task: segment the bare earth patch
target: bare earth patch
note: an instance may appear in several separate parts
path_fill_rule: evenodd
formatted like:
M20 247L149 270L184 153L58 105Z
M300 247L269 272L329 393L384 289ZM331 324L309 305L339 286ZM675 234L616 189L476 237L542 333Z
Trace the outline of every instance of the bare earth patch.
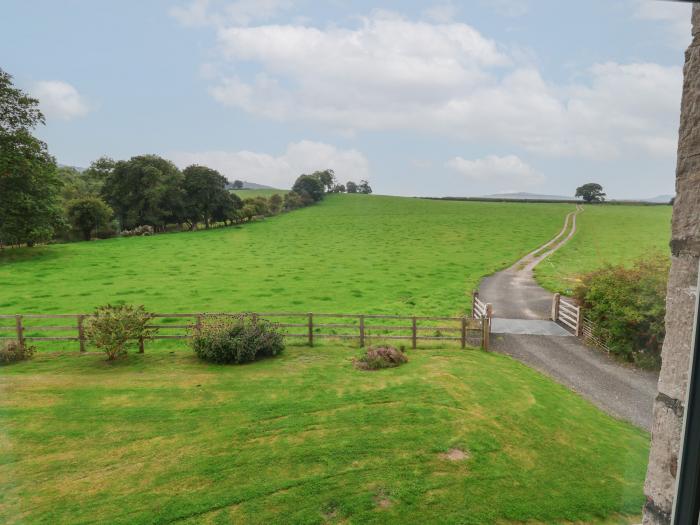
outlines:
M448 452L441 454L442 458L452 461L462 461L467 459L470 457L468 453L460 449L456 448L451 448Z

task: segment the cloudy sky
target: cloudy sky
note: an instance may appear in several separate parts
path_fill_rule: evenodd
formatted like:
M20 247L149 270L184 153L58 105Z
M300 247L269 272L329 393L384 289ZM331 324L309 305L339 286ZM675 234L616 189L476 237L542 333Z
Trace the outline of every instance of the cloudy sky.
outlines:
M633 198L672 193L684 50L690 40L690 5L653 0L563 2L559 0L473 0L469 2L257 0L136 0L102 1L4 0L0 28L0 66L14 76L16 84L40 99L48 124L39 132L60 163L84 167L103 154L119 159L143 153L158 153L182 167L194 162L209 165L227 176L287 188L299 173L332 167L341 180L368 178L377 193L404 195L476 195L513 191L570 195L581 182L602 182L611 197Z

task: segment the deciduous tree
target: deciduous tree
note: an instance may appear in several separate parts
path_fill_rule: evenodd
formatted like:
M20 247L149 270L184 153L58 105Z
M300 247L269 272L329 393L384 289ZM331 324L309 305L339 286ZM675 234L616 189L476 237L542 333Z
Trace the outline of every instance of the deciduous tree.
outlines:
M60 181L56 174L55 160L49 155L46 144L32 136L31 131L38 125L44 123L44 117L38 107L38 101L13 86L11 76L0 68L0 245L25 243L30 246L41 241L48 240L62 221L59 199Z
M81 233L86 241L91 239L92 233L100 228L108 225L113 215L113 211L101 198L88 196L72 200L67 203L67 216L73 228Z
M598 202L604 202L606 194L603 192L603 188L600 184L594 183L587 183L577 188L576 191L575 197L582 197L584 201L589 203Z

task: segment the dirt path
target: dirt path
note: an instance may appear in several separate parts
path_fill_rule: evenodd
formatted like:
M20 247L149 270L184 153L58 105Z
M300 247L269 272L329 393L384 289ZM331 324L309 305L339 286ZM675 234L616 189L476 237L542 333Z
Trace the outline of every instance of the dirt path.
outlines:
M576 231L576 216L584 210L578 206L576 211L568 214L564 226L559 234L547 244L524 257L514 265L485 279L480 286L480 297L493 305L494 317L494 334L492 338L492 349L507 354L529 366L542 372L575 391L608 413L650 431L653 400L656 393L658 374L634 369L621 365L603 353L587 347L579 339L568 334L560 335L532 335L552 332L543 332L539 329L550 317L552 294L538 285L534 278L533 269L543 260L571 239ZM533 331L528 333L528 325L532 325ZM557 327L552 321L548 323Z
M579 206L576 211L569 213L566 217L564 226L557 236L543 246L525 256L509 268L484 279L479 287L480 297L493 305L495 317L509 319L550 319L552 294L539 286L534 278L534 268L543 260L569 241L576 232L576 215L584 210Z

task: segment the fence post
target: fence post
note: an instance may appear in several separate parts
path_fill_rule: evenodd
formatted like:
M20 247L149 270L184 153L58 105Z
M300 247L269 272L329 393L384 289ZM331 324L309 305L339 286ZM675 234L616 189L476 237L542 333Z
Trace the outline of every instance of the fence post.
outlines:
M412 348L415 349L417 348L417 320L415 316L413 316L412 321Z
M308 313L308 343L310 347L313 347L314 342L313 333L313 313Z
M85 353L85 347L84 326L83 324L85 315L78 315L77 322L80 351L81 353Z
M196 316L195 329L198 335L201 333L202 325L202 316L201 314L197 314Z
M360 343L360 347L364 347L365 343L365 332L364 315L360 315L359 318L359 331Z
M466 344L467 324L467 319L466 315L462 316L461 323L461 348L464 349L466 348Z
M487 303L485 307L485 317L489 319L489 328L490 326L490 321L493 315L493 307L491 303Z
M15 315L16 323L16 329L18 343L23 349L25 345L23 332L24 332L22 317L21 315Z
M582 321L581 306L577 307L576 324L576 335L577 337L581 337L582 333Z
M559 293L555 293L553 297L552 302L551 316L552 320L556 322L557 321L559 316L560 300L560 295Z
M478 290L474 290L472 294L472 317L475 318L476 316L476 301L479 295L479 294Z

